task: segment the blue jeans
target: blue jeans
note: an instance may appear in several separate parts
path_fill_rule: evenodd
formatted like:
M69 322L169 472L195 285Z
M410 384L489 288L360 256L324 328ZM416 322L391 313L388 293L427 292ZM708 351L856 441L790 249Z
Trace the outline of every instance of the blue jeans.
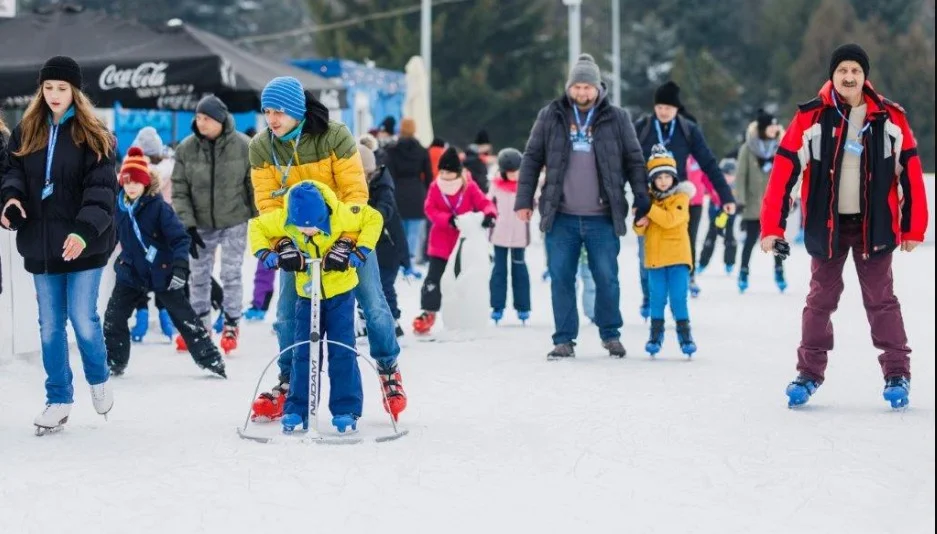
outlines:
M328 344L328 372L330 388L329 409L333 415L354 415L360 417L362 412L363 394L360 372L354 351L337 344ZM325 339L353 347L355 343L354 324L355 302L351 291L321 301L320 333ZM290 385L284 410L284 414L299 414L306 418L309 398L309 371L311 347L308 342L295 348L295 357L293 361ZM296 301L294 322L295 342L308 341L310 336L311 306L310 299L299 297ZM319 370L321 373L322 350L316 356L320 363Z
M386 268L380 267L380 277L384 296L392 315L395 320L399 320L401 313L398 306L397 294L395 288L395 283L399 270L398 268Z
M688 302L688 293L690 268L686 265L677 265L673 266L651 269L647 269L650 289L650 319L664 319L664 312L669 298L671 310L675 321L689 320Z
M645 266L645 236L638 236L638 255L639 263L640 283L642 292L643 302L648 303L650 302L650 290L648 270Z
M411 260L422 258L423 244L423 236L425 231L426 219L403 219L402 221L410 253Z
M495 310L505 310L507 295L508 257L510 253L510 260L511 282L514 308L518 311L531 311L529 273L525 261L525 248L510 248L494 246L494 263L489 282L491 308Z
M368 255L365 265L357 270L359 281L353 293L361 307L366 319L371 356L382 366L390 366L395 362L400 352L395 332L396 323L384 296L377 256L373 253ZM274 325L281 351L295 342L293 315L297 297L294 273L280 271L280 291L277 309L277 320ZM278 361L281 379L290 377L294 351L286 351L281 354Z
M72 383L73 376L69 363L69 350L66 329L66 321L70 321L75 333L86 379L92 386L108 381L109 371L106 361L107 355L101 321L97 311L97 302L103 267L73 273L59 274L34 275L34 283L37 294L43 365L47 375L46 383L47 403L72 404L74 389Z
M578 275L583 284L582 303L584 314L591 321L595 322L595 314L596 286L590 269L587 262L580 262L578 270Z
M546 235L545 243L549 259L548 263L551 280L551 292L555 329L553 339L554 345L573 342L578 337L579 319L576 301L576 278L582 247L586 248L589 267L596 283L595 322L599 329L600 338L605 341L619 338L623 322L619 306L620 292L617 257L620 250L620 241L614 230L611 218L606 216L574 216L560 213L556 217L551 230Z

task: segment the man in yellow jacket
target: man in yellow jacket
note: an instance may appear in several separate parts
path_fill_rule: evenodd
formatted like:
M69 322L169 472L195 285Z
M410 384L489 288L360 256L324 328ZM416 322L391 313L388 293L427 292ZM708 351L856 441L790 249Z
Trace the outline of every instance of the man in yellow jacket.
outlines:
M356 429L356 422L361 415L363 400L360 374L356 360L354 328L355 308L353 290L358 284L357 271L371 254L382 232L383 222L380 213L368 206L349 205L339 202L333 192L323 184L306 180L289 188L284 198L284 207L271 210L250 222L249 235L252 253L268 267L295 273L295 290L298 295L294 309L294 344L310 339L311 279L306 267L306 257L322 259L321 300L321 334L331 342L328 352L330 388L329 409L333 416L332 422L339 432ZM306 406L308 402L307 378L309 371L310 344L303 344L296 347L292 363L291 382L282 420L284 431L290 432L300 425L308 427ZM357 234L357 243L342 235L347 233Z
M304 91L300 82L293 77L277 77L267 84L261 95L261 103L268 128L258 133L250 142L249 155L256 208L262 214L284 207L284 198L290 187L302 181L310 180L324 185L334 193L338 201L353 206L365 207L368 202L368 186L355 140L345 125L329 119L328 110L309 93ZM358 272L359 282L353 293L365 315L371 356L377 361L385 396L389 399L388 411L395 417L406 407L406 398L396 360L400 351L395 332L396 325L382 290L377 257L369 254ZM281 354L279 384L269 393L264 393L255 403L255 415L258 419L279 417L290 379L294 351L284 351L296 339L292 317L297 297L293 274L281 271L276 327ZM350 231L347 236L354 241L358 236Z

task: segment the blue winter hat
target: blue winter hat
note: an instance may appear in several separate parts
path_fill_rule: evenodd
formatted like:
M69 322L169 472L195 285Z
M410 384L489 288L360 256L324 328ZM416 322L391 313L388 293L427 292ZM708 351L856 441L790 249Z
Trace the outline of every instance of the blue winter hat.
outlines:
M266 85L261 94L261 108L280 111L299 121L303 120L306 112L305 95L301 82L294 77L284 76L275 78Z
M331 234L330 221L330 211L320 191L312 182L306 181L297 184L290 189L287 204L287 224L304 228L315 227L327 234Z

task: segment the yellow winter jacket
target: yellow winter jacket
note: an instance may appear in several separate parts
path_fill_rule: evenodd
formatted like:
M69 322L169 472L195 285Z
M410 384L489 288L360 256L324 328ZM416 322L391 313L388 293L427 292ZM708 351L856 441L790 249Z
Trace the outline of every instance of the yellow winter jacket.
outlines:
M696 190L692 183L685 181L677 185L672 194L664 198L654 198L648 215L649 225L634 228L637 235L645 237L645 248L644 267L650 269L659 268L677 265L686 265L692 268L692 255L688 231L689 219L689 203Z
M284 142L271 135L269 129L265 129L254 136L249 145L249 159L251 167L251 177L256 208L261 214L283 207L283 196L274 194L301 181L311 180L322 183L334 191L340 201L347 204L366 205L369 198L367 182L354 137L344 124L330 120L326 131L318 136L303 132L297 140ZM280 168L285 172L289 165L289 170L285 182L273 160L274 151Z
M259 251L270 248L270 243L282 237L289 237L302 252L313 258L322 258L343 233L358 233L357 246L370 248L373 253L383 228L383 219L379 212L367 205L351 205L340 202L334 192L322 182L309 181L318 188L331 212L330 218L331 234L327 235L321 233L311 238L304 235L294 226L286 223L290 192L283 196L284 207L270 210L249 221L248 235L252 254L256 255ZM353 290L359 281L354 267L344 271L324 271L322 277L322 299L330 298ZM307 272L296 273L296 290L300 296L310 298L310 292L307 286L311 278Z

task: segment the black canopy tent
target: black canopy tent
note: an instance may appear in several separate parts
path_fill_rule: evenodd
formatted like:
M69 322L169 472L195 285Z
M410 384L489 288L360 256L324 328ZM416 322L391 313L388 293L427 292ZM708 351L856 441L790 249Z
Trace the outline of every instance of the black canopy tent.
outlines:
M158 29L96 11L70 7L53 7L0 22L0 106L7 108L24 108L35 93L39 69L48 58L57 55L69 55L82 66L84 91L98 107L109 107L118 102L125 108L181 110L192 110L204 94L215 94L227 104L232 112L260 111L260 94L265 84L273 77L287 75L296 77L328 107L336 109L347 107L345 91L340 84L295 67L248 52L218 36L179 22Z

